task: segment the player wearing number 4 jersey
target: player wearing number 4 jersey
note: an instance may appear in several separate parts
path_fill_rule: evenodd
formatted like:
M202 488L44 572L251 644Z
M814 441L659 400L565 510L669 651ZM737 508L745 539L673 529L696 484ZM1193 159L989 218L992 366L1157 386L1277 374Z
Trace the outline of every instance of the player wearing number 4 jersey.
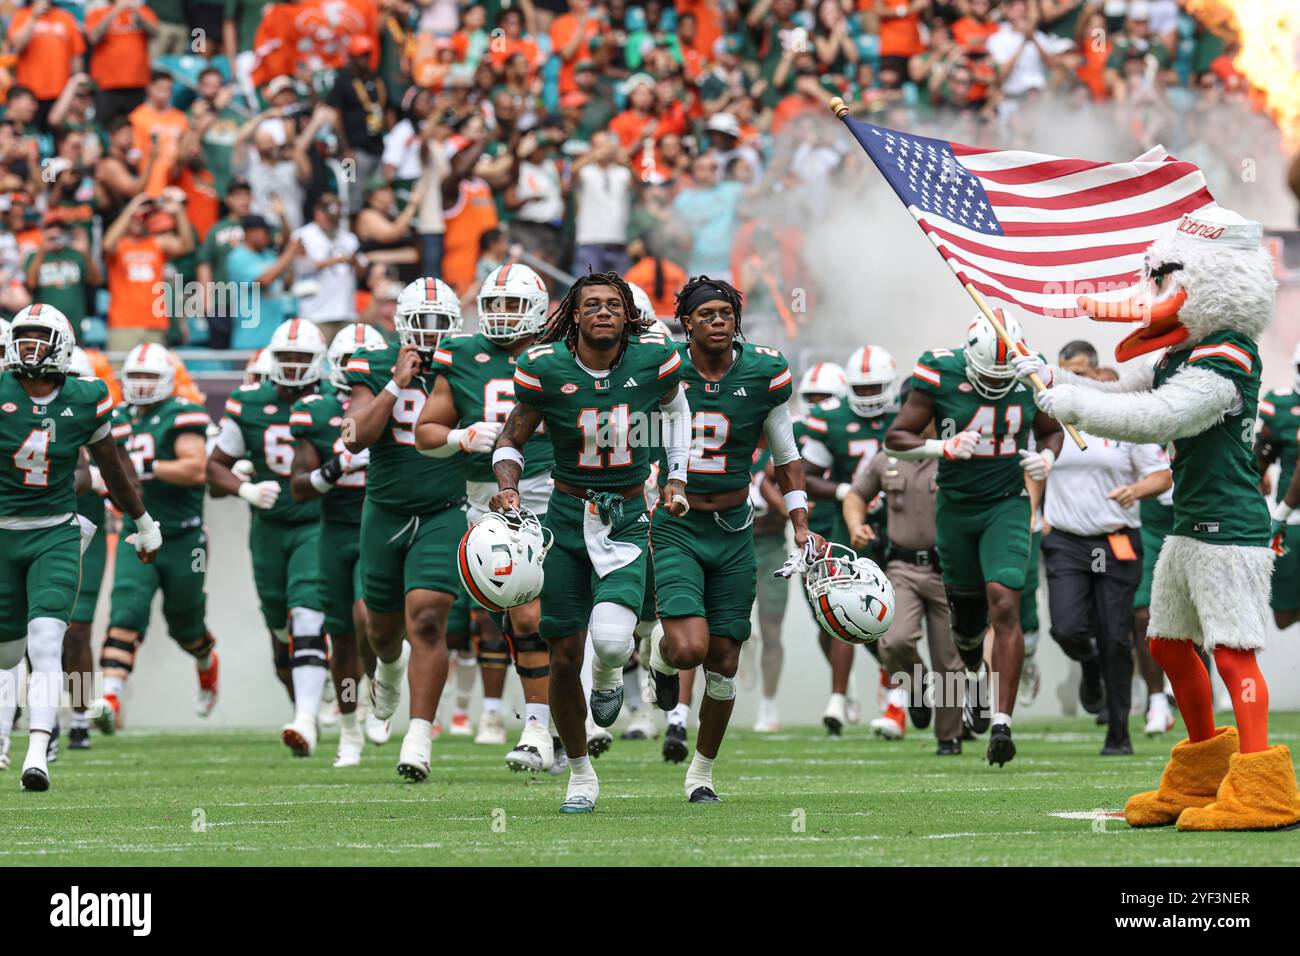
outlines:
M366 493L361 522L362 593L369 615L369 638L378 659L371 692L374 716L387 720L397 709L404 674L409 680L411 719L400 749L397 771L415 783L427 779L430 767L433 723L448 673L448 641L462 645L468 626L468 610L456 567L457 543L466 531L464 455L438 461L421 455L415 445L415 427L422 408L437 383L440 367L434 361L444 337L460 329L459 301L447 284L432 278L409 283L399 296L395 320L401 346L354 354L345 369L352 391L344 427L345 448L354 454L370 449Z
M949 604L953 637L967 669L979 675L975 701L968 692L966 709L977 733L988 727L988 709L994 709L987 759L1002 766L1016 754L1010 727L1025 652L1018 610L1028 568L1031 530L1030 503L1024 477L1044 479L1061 447L1061 426L1036 408L1030 387L1016 381L1011 349L986 317L980 314L969 326L964 347L954 350L938 349L923 353L913 371L912 390L887 436L887 453L899 458L939 458L936 516L936 543ZM983 650L991 612L993 636L992 669L997 678L997 701L989 700ZM1010 340L1020 343L1024 335L1015 319L1002 319ZM925 439L922 434L932 422L941 438ZM1038 451L1027 451L1027 439L1032 427Z
M490 503L493 510L507 512L521 507L520 485L533 435L543 423L553 442L555 489L544 520L555 539L546 559L539 631L550 647L550 708L570 761L570 779L562 813L592 812L600 787L588 757L580 674L584 652L584 632L589 630L594 651L591 714L597 725L608 727L618 718L623 698L623 668L631 656L645 585L649 520L643 491L653 453L662 445L669 465L662 507L676 519L686 513L685 477L689 445L689 408L679 383L682 358L662 335L647 334L629 286L615 273L581 276L556 309L536 344L519 360L515 375L516 403L499 436L492 461L499 490Z
M145 509L138 486L125 467L110 432L112 401L107 385L100 380L75 378L67 374L75 337L70 323L58 309L35 303L19 312L13 321L0 380L0 468L0 680L27 655L32 670L27 700L31 732L20 784L26 791L47 791L50 782L46 753L63 683L61 656L64 635L77 596L81 550L89 537L75 513L77 491L75 473L84 446L100 470L110 496L135 523L136 533L124 540L134 545L139 560L151 562L164 541L158 524ZM0 687L0 695L17 698L17 687Z
M141 344L129 352L122 366L124 403L113 412L113 437L125 446L143 488L145 502L166 534L158 561L144 566L121 550L116 556L108 630L99 661L104 680L104 702L97 719L102 732L112 733L125 685L148 627L154 595L161 589L163 612L171 638L195 660L199 686L195 709L198 716L207 716L215 705L218 691L218 657L205 621L207 544L203 515L208 414L201 406L175 395L175 369L168 351L158 344ZM129 519L122 526L125 534L135 531Z
M476 522L488 509L497 487L492 471L491 450L515 402L514 377L519 356L532 345L548 311L549 298L541 278L528 266L509 264L497 268L484 279L478 297L480 333L446 338L433 358L441 373L421 413L415 440L422 453L434 458L462 457L465 461L470 523ZM507 766L515 770L544 771L552 768L556 754L550 728L548 652L540 634L540 599L536 599L506 612L510 647L525 694L526 717L519 743L506 757ZM498 714L505 674L503 666L510 653L497 621L481 616L478 652L484 684L483 730L495 723L505 730ZM539 429L523 448L525 464L518 486L523 506L541 519L548 509L553 485L551 474L555 459L548 435Z
M686 776L685 793L691 803L718 803L711 772L734 705L740 648L750 635L750 616L756 593L757 569L752 525L754 514L749 498L751 462L759 442L766 438L794 533L796 549L814 551L823 543L810 533L802 464L786 405L792 393L792 376L785 358L776 350L735 341L741 330L741 295L727 283L702 276L691 280L677 295L677 315L689 340L680 346L682 387L687 390L692 416L692 444L688 467L687 514L679 516L657 506L651 518L651 537L658 614L663 619L664 637L651 643L649 666L659 707L669 711L679 702L678 671L703 665L705 685L696 750Z
M294 702L295 718L282 728L281 739L296 756L309 757L315 750L318 733L316 719L326 679L328 662L319 591L318 550L320 501L295 502L289 488L294 445L290 422L294 403L318 390L326 349L322 334L312 322L294 319L277 327L268 346L271 368L268 382L240 388L228 399L220 434L208 462L208 481L214 496L236 494L251 505L250 540L254 581L266 625L273 637L277 672ZM253 464L253 477L245 483L230 469L244 457Z

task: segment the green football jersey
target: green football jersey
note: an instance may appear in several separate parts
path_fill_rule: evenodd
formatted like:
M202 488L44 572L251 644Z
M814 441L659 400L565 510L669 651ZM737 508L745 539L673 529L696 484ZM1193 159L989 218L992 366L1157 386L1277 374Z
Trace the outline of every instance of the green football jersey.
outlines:
M1300 395L1289 390L1269 392L1259 403L1258 411L1261 421L1268 425L1273 445L1277 450L1280 470L1276 487L1277 496L1279 501L1288 487L1294 473L1300 451Z
M13 517L55 516L77 510L77 496L74 489L75 473L82 448L96 438L111 434L110 417L113 403L107 385L98 379L66 377L53 398L43 403L33 402L14 375L0 372L0 516Z
M810 412L795 423L795 435L802 451L810 441L818 442L829 454L831 462L827 479L837 484L850 482L861 462L869 462L883 447L885 436L896 414L895 410L887 410L876 416L866 417L857 414L846 399L831 398L813 407ZM831 534L842 515L840 502L812 499L809 525L812 530L824 535ZM876 530L883 521L884 509L878 508L869 514L868 523ZM821 464L806 461L805 467L815 469Z
M418 373L407 387L401 390L383 433L371 448L366 491L372 502L406 515L422 515L464 502L466 477L464 454L436 460L421 454L415 447L414 429L426 399L432 391L437 374L437 370ZM380 349L359 351L353 354L346 368L347 380L351 386L362 385L378 396L392 378L392 369L400 350L397 344Z
M482 421L504 422L516 403L514 377L518 358L481 334L461 334L444 339L435 359L452 390L461 425ZM554 451L544 426L539 428L524 449L525 465L522 478L550 474L554 464ZM467 480L475 482L495 482L490 452L466 456Z
M183 434L194 434L205 440L210 418L204 408L182 397L174 396L151 406L119 405L113 412L113 435L126 449L140 477L146 509L162 528L164 532L199 527L203 522L204 486L180 486L158 479L153 472L154 462L176 460L175 445L177 437Z
M1027 447L1037 409L1031 388L1019 381L1000 399L990 399L978 393L967 377L964 349L935 349L922 354L913 370L911 385L933 399L935 428L942 439L964 431L977 431L982 435L971 458L963 460L940 460L936 483L946 498L955 502L990 503L1006 497L1027 494L1019 451Z
M273 480L280 484L281 492L272 509L254 511L258 519L293 524L301 524L316 521L320 514L320 501L294 502L290 488L290 478L295 444L290 423L293 402L282 397L273 382L242 386L228 398L225 407L226 417L235 423L243 437L245 456L254 466L253 482Z
M1255 342L1240 333L1225 330L1212 333L1193 346L1167 351L1155 368L1154 384L1157 389L1185 366L1208 370L1227 378L1237 389L1241 399L1240 405L1209 429L1191 437L1177 439L1168 446L1174 475L1174 533L1211 543L1256 546L1268 544L1270 520L1267 504L1258 487L1259 475L1254 464L1253 447L1261 364Z
M583 488L610 489L642 484L650 474L650 463L659 442L659 402L662 395L680 382L682 361L678 352L663 335L647 334L632 337L618 365L597 375L581 366L563 342L533 346L520 359L515 372L516 398L541 410L554 447L554 478Z
M347 408L346 395L332 389L327 393L307 395L292 406L290 420L291 434L296 441L305 439L313 446L322 462L345 451L341 435L341 427ZM366 469L343 474L333 488L321 498L321 511L323 520L360 525L366 483Z
M755 451L764 433L764 423L772 408L786 403L792 394L792 378L787 362L778 350L739 342L734 360L722 378L715 382L704 379L692 363L688 343L678 343L676 347L681 359L681 382L687 393L692 419L692 438L687 481L690 492L701 494L715 494L749 486Z

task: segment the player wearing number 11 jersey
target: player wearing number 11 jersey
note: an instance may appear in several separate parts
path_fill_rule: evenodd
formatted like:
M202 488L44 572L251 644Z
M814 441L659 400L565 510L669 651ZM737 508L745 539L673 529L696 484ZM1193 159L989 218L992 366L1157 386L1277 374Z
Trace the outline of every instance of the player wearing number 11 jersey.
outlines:
M1025 652L1018 610L1027 575L1032 517L1024 477L1045 478L1062 444L1061 426L1036 408L1031 388L1016 380L1011 350L988 319L980 314L969 326L964 347L953 350L937 349L922 353L913 371L911 392L887 436L887 453L899 458L939 458L936 513L937 549L949 605L954 640L967 668L981 674L980 700L966 704L978 732L987 727L987 710L993 709L988 761L1002 766L1015 755L1010 726ZM991 613L993 634L992 669L998 679L996 701L988 700L984 685L983 647ZM1018 322L1009 317L1002 320L1010 340L1020 343L1024 337ZM941 438L923 439L922 434L932 422ZM1031 428L1039 450L1026 450Z

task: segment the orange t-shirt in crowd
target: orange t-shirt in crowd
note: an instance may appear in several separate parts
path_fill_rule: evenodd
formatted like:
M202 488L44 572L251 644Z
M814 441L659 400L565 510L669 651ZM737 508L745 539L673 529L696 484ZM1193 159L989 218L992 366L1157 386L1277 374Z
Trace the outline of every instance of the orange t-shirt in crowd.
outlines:
M85 55L86 44L77 20L65 10L53 8L40 16L26 48L18 56L16 71L16 83L32 91L38 100L46 101L56 99L71 78L74 59ZM22 8L15 13L9 27L9 36L12 41L31 17L31 8Z
M985 50L988 38L999 29L998 24L993 22L980 22L968 16L959 19L952 24L951 31L952 37L955 42L967 50Z
M909 13L901 17L889 15L882 11L879 26L879 56L884 57L909 57L924 51L925 47L921 40L919 13ZM859 3L859 9L870 8L870 3ZM891 10L900 4L889 3L887 7Z
M699 56L705 60L711 60L713 56L713 48L716 41L723 33L723 20L717 0L676 0L675 7L678 16L688 13L695 15L697 23L697 34L691 48Z
M155 292L155 285L164 281L165 255L156 238L151 236L139 237L124 236L120 239L114 252L108 259L108 286L110 301L107 317L108 328L168 329L169 320L165 309L155 310L155 302L162 298Z
M1105 43L1102 50L1094 50L1094 44L1086 43L1082 51L1083 63L1075 70L1079 80L1087 86L1091 93L1093 100L1100 101L1110 98L1105 79L1105 69L1112 50L1110 43Z
M503 70L511 57L518 53L523 55L529 64L530 72L535 72L540 65L542 59L536 42L531 37L522 37L512 40L502 36L493 40L489 47L488 58L492 65L499 70Z
M579 45L572 59L566 61L562 59L559 77L559 90L561 95L577 88L575 77L575 65L591 58L588 46L591 38L603 32L605 28L597 21L593 19L585 26L585 39ZM581 25L578 17L570 13L566 13L555 18L549 30L554 55L558 57Z
M659 259L664 278L663 295L658 297L654 296L655 280L655 259L647 255L633 265L624 275L624 279L641 287L651 299L657 316L661 318L668 318L675 314L676 303L675 294L687 282L688 276L682 267L667 259Z
M798 93L792 93L781 99L774 108L771 124L771 133L776 134L788 122L805 113L821 111L825 109L820 103Z
M146 195L157 197L172 179L172 168L177 156L180 138L188 128L188 120L185 114L176 108L170 107L162 111L156 110L146 102L139 106L128 115L133 131L133 147L139 151L139 162L142 167L149 154L152 136L156 133L159 141L159 155L145 188Z
M101 89L109 90L142 88L148 85L151 69L148 48L148 37L143 28L134 22L133 13L156 28L159 22L156 14L147 7L141 6L132 11L123 11L117 15L98 45L92 48L89 74ZM112 13L112 7L102 7L86 13L85 27L87 35L100 23Z
M486 182L476 177L462 180L455 205L444 212L445 229L442 278L460 295L464 294L474 282L479 253L479 242L484 232L498 225L498 213L491 189Z
M220 219L220 200L215 187L215 178L210 170L204 169L197 175L187 166L181 170L176 179L176 185L186 193L186 214L197 235L197 242L202 242L211 228Z

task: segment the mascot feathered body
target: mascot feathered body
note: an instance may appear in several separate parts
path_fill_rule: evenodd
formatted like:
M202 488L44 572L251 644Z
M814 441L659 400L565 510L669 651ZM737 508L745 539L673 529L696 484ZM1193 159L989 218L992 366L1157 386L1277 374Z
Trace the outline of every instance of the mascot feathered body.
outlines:
M1261 366L1256 340L1272 317L1276 285L1269 256L1261 247L1262 227L1215 205L1183 218L1173 233L1154 242L1147 251L1142 284L1130 301L1112 303L1081 298L1080 305L1097 320L1142 323L1115 351L1120 362L1163 348L1159 361L1127 371L1117 382L1101 383L1047 367L1036 355L1019 359L1020 372L1038 371L1051 387L1037 396L1041 409L1096 436L1169 446L1174 472L1174 529L1161 548L1153 579L1149 630L1152 654L1169 676L1189 737L1175 745L1157 790L1131 797L1124 811L1131 826L1177 825L1181 830L1262 830L1300 825L1300 796L1288 748L1268 745L1268 690L1255 658L1271 622L1269 603L1273 558L1268 507L1258 488L1253 449ZM1215 727L1209 675L1195 648L1211 652L1232 697L1236 727Z

